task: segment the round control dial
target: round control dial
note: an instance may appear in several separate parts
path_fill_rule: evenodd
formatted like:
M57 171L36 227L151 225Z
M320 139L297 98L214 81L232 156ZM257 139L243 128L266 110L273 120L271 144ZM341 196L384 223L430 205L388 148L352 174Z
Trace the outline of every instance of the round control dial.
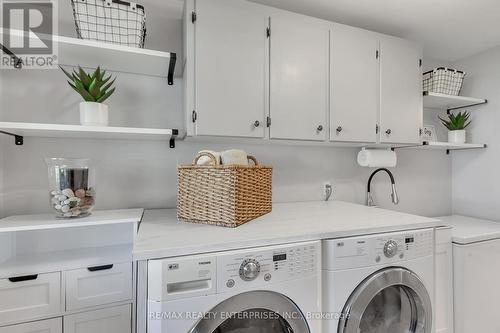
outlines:
M395 256L397 253L398 249L398 245L396 241L392 240L391 240L387 242L386 243L384 246L384 254L387 258L391 258Z
M260 265L258 261L254 259L247 259L242 262L242 263L239 270L239 274L242 280L247 281L251 281L257 278L260 272Z

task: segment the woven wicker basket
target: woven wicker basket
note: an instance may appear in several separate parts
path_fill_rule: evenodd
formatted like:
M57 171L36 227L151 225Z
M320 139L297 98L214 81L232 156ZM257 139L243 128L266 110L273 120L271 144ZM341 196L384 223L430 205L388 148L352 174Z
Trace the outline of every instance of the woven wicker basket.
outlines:
M272 167L266 166L260 166L254 157L248 156L255 164L254 166L224 165L215 165L216 158L211 153L200 153L190 166L178 166L178 190L177 213L178 219L188 222L207 224L229 227L236 227L258 217L271 212L272 208ZM198 159L203 156L209 156L213 161L215 166L196 166Z

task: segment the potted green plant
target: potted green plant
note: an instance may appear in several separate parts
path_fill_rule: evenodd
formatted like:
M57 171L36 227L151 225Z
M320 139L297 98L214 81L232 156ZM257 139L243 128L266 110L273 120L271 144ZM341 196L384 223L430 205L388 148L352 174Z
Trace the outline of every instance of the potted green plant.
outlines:
M108 126L108 106L103 102L107 99L114 93L115 89L113 86L116 78L111 80L111 75L105 77L107 72L99 67L91 73L86 73L79 65L77 70L74 69L72 73L70 73L60 66L60 68L69 79L68 83L75 91L81 95L84 101L79 104L80 112L80 121L81 125L92 126Z
M449 130L448 135L448 142L457 144L461 144L465 143L466 139L466 133L465 128L470 125L471 121L469 121L470 115L468 112L460 112L457 114L450 113L447 115L448 119L444 119L440 117L439 118L445 127Z

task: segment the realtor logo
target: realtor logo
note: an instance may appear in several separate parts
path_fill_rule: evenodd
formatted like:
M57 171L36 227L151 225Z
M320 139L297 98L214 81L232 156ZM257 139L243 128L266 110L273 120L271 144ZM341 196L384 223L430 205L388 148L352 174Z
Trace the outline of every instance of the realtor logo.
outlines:
M46 0L35 1L3 0L1 3L2 32L0 41L2 48L0 67L5 68L36 68L40 69L53 68L57 66L56 59L57 61L56 47L53 36L56 35L57 21L57 12L56 1Z

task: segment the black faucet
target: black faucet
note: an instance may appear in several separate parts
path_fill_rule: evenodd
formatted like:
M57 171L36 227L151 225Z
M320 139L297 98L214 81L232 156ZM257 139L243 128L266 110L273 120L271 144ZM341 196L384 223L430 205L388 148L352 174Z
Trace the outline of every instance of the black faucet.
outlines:
M388 169L384 168L380 168L376 170L375 170L370 176L368 180L367 187L367 192L366 205L369 206L375 206L373 198L371 194L371 182L373 178L378 172L382 171L386 172L389 176L391 181L391 186L392 190L391 193L391 197L393 204L397 205L399 202L399 200L396 189L394 176L393 175Z

